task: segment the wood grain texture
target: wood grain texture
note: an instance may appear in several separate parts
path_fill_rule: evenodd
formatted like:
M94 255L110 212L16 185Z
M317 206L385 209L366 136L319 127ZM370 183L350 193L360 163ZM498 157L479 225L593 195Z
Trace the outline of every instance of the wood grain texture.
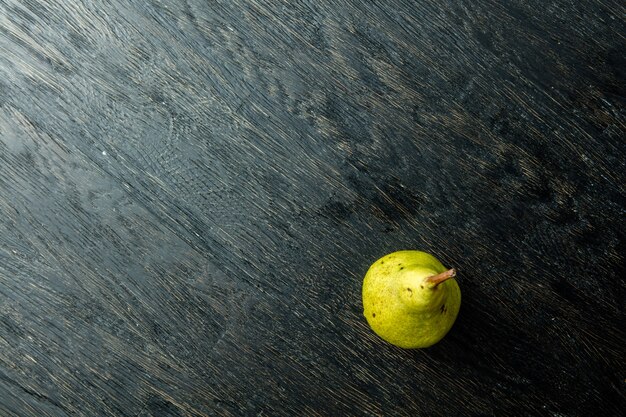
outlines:
M621 1L442 1L130 0L122 1L0 0L0 416L244 416L370 416L617 416L626 409L624 228L626 104L626 9ZM370 263L389 251L408 248L427 250L458 270L463 302L458 321L444 341L426 350L405 351L386 344L371 332L362 316L361 281Z

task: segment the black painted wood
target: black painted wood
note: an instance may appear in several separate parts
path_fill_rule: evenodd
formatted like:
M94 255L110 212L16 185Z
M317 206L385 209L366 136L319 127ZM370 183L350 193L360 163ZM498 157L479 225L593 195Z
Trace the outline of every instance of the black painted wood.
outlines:
M616 416L626 408L624 240L626 9L620 1L306 1L248 0L120 1L0 0L0 416L86 415L153 416L221 415ZM361 313L360 284L368 265L387 252L406 248L427 250L458 270L464 300L458 321L444 341L426 350L407 351L385 344L370 331Z

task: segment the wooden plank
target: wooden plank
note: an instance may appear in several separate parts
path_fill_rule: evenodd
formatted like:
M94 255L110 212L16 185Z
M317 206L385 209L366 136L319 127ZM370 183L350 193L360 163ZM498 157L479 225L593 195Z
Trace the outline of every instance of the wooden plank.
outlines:
M624 259L625 7L619 1L346 1L127 1L90 2L3 0L0 11L0 416L114 415L127 416L276 415L533 415L565 416L618 415L625 409ZM361 279L370 264L385 253L406 248L427 250L458 270L463 302L457 323L443 341L427 350L405 351L386 344L371 332L362 316Z

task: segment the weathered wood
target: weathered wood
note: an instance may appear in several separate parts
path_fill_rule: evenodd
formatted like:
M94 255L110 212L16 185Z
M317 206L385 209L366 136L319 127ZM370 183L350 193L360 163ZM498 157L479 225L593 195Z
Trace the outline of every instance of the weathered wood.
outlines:
M619 1L308 1L246 0L122 1L0 0L0 416L86 415L155 416L211 415L618 416L626 407L624 238L626 9ZM457 322L444 341L426 350L405 351L386 344L371 332L362 316L361 279L371 263L386 252L407 248L427 250L457 269L464 302Z

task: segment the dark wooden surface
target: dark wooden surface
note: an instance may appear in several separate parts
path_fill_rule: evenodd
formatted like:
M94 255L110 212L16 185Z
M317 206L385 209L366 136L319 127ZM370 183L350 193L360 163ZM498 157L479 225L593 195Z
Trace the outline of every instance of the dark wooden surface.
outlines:
M5 416L387 415L392 416L617 416L626 409L624 238L626 105L625 8L621 1L288 1L284 0L86 1L0 0L0 415ZM362 315L361 279L371 263L387 252L407 248L427 250L458 270L464 300L457 322L445 340L429 349L408 351L385 344L370 331Z

